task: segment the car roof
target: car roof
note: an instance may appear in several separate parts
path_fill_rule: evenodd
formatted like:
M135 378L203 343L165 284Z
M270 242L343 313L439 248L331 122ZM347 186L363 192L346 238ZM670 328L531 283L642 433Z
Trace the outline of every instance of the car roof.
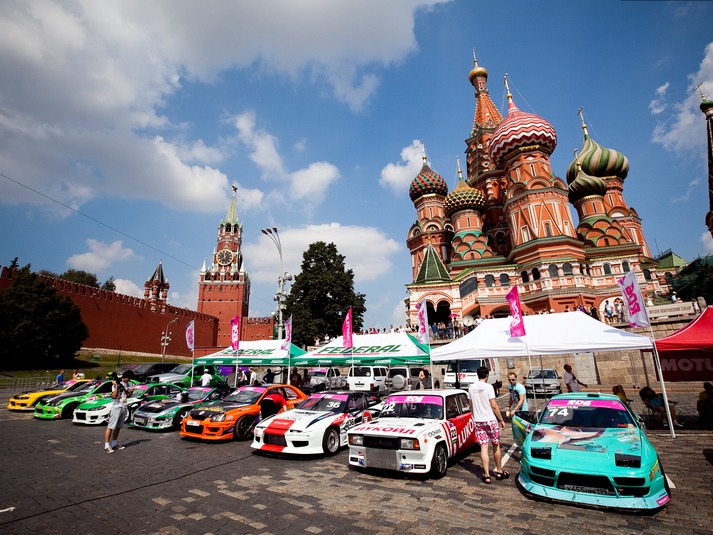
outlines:
M593 392L568 392L553 396L551 399L570 399L589 400L593 399L614 400L621 400L617 395L605 393Z

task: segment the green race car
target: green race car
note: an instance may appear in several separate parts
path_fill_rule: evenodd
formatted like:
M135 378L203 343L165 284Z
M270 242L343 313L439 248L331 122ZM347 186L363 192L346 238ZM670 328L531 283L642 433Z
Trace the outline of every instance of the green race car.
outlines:
M131 427L154 430L178 428L183 420L190 410L204 403L221 400L232 392L232 388L225 386L219 387L191 387L182 393L181 399L169 398L146 403L137 409L132 416Z
M181 387L173 384L165 383L156 383L152 384L143 384L135 385L133 393L127 400L128 410L127 421L136 409L145 403L151 401L169 398L174 398L185 389ZM92 425L98 425L107 423L109 418L110 410L113 399L109 396L81 403L74 411L72 422L74 423Z
M112 381L104 381L96 380L88 383L83 387L77 390L57 395L36 404L33 416L40 419L64 419L71 418L75 409L82 403L110 396L112 389ZM138 384L135 380L131 384Z

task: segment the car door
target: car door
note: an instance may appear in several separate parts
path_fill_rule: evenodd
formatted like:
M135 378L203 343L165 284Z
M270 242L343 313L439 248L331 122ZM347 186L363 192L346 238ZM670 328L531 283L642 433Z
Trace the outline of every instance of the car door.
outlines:
M470 450L475 444L474 422L472 416L469 398L466 393L462 392L455 395L458 405L461 417L465 419L465 427L462 444L460 436L459 437L459 451Z
M535 418L534 413L520 412L516 412L513 416L511 425L512 429L513 439L518 446L522 446L525 439L531 432L535 425Z
M457 437L456 448L453 454L455 455L465 450L469 442L472 447L472 419L470 414L470 410L464 414L459 404L458 394L446 394L445 401L445 417L455 428Z

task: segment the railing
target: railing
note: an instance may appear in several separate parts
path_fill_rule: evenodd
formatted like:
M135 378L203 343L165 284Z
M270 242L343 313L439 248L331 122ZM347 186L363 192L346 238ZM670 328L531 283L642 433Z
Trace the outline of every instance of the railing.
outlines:
M5 389L20 391L38 388L51 385L54 381L54 378L50 375L45 375L43 376L37 376L16 378L8 377L0 377L0 390Z

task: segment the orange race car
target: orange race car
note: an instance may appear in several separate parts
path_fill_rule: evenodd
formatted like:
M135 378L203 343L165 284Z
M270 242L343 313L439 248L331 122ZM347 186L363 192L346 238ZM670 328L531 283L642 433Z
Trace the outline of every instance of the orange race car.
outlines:
M207 440L227 440L231 439L244 440L252 437L253 428L261 416L261 407L263 417L285 410L293 409L308 397L301 390L289 385L280 384L276 385L252 386L243 386L222 400L193 409L181 424L180 436L195 438Z

